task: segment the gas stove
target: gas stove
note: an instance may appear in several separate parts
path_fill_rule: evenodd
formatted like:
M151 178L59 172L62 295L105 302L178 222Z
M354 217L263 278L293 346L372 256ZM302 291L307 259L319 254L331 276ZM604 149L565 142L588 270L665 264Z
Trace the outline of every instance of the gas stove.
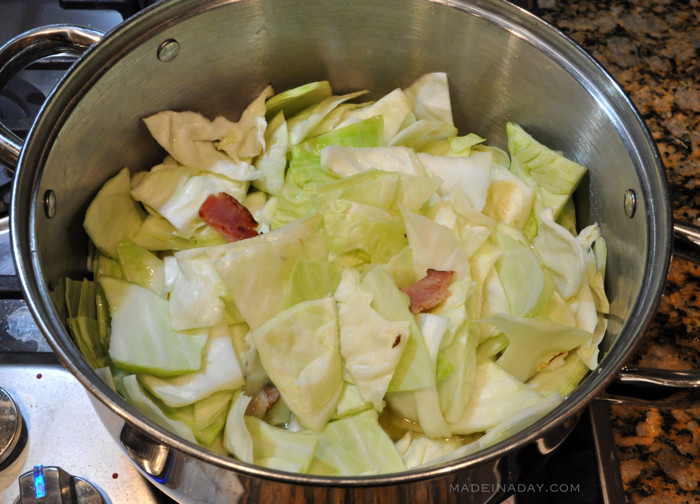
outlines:
M0 504L33 502L90 503L167 503L173 501L154 488L138 471L108 432L96 414L84 388L59 362L34 322L22 295L11 254L8 217L12 180L6 167L0 167ZM140 1L114 1L4 0L0 5L0 45L30 29L51 24L73 24L107 31L144 6ZM32 65L18 74L0 92L0 121L22 139L26 136L43 102L72 62L71 58L59 55ZM57 488L65 494L62 501L55 500Z
M0 504L17 504L36 502L140 504L174 502L148 482L110 435L95 412L84 388L59 362L34 322L22 295L12 258L7 215L11 193L11 174L0 166ZM581 504L624 501L607 406L595 400L566 441L525 478L502 492L501 501L510 504L565 502ZM5 0L0 3L0 44L29 29L50 24L75 24L106 32L148 4L149 0ZM43 102L71 63L71 58L58 56L34 64L14 78L0 91L0 122L22 138L27 134ZM64 492L63 500L47 500L57 488ZM457 488L461 498L481 489Z

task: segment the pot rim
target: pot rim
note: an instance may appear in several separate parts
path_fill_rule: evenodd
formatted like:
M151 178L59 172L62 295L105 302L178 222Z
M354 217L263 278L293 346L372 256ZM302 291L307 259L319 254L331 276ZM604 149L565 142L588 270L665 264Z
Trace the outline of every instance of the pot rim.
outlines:
M648 237L644 272L646 279L615 344L593 372L557 407L516 434L476 453L437 465L397 473L352 477L326 477L283 472L264 468L219 455L177 437L145 417L107 386L77 353L63 324L53 309L49 293L51 288L39 274L42 270L37 253L34 214L44 207L37 189L41 171L61 126L83 95L113 63L142 42L179 21L218 7L243 0L170 0L147 8L118 26L87 51L71 68L47 99L29 133L21 152L14 182L10 216L13 255L28 306L40 329L61 361L92 395L125 421L158 441L195 458L250 476L296 484L346 486L387 485L438 477L502 457L507 453L534 442L545 432L580 412L613 380L645 333L660 302L670 266L672 221L664 168L652 137L636 108L610 74L591 56L557 29L517 6L497 0L425 0L484 18L535 46L568 71L597 99L627 145L638 172L647 210Z

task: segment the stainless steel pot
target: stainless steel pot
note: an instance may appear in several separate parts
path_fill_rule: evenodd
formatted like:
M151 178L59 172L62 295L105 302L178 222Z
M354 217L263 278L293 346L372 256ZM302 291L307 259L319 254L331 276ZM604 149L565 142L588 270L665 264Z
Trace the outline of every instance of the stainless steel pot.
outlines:
M661 383L679 377L652 371L620 374L621 369L649 325L663 293L671 257L674 229L662 163L649 133L634 107L611 77L578 46L539 19L510 4L497 0L305 0L173 0L153 5L104 36L72 27L52 27L20 36L0 50L0 82L30 60L60 50L85 51L49 97L24 144L4 129L0 132L0 160L17 166L11 213L13 252L29 307L57 355L91 393L94 404L106 425L147 477L176 499L185 502L234 502L251 481L328 486L409 485L428 478L449 478L458 471L474 482L502 482L513 476L512 463L532 449L543 453L555 448L590 401L605 394L606 386L618 376L634 383ZM445 71L449 75L456 124L462 132L475 131L497 145L505 145L505 122L518 121L536 137L590 168L576 196L580 225L598 221L609 246L607 289L611 303L608 332L602 344L600 366L558 408L512 437L485 450L447 464L374 477L331 478L282 473L241 463L209 452L175 437L144 417L100 380L80 355L66 329L58 285L62 277L85 275L87 240L81 222L88 203L103 182L126 165L133 171L146 169L161 159L163 152L150 140L140 118L163 109L196 110L210 116L222 114L235 118L268 82L278 91L312 80L329 79L338 92L369 88L377 97L430 71ZM674 233L684 236L686 256L698 258L698 230L677 225ZM697 373L681 376L680 384L697 391Z

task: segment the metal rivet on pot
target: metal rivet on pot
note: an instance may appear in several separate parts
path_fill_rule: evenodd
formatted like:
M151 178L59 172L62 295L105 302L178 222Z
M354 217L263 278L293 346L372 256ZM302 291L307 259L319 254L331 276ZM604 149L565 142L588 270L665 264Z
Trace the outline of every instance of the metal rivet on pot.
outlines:
M46 190L44 197L44 205L45 213L48 218L53 218L56 213L56 197L54 191L50 190Z
M637 200L636 193L633 189L629 189L625 192L624 199L624 210L627 217L632 218L636 212Z
M172 39L168 39L161 44L158 49L157 54L158 59L162 62L166 63L172 61L179 53L180 48L179 44L176 40Z

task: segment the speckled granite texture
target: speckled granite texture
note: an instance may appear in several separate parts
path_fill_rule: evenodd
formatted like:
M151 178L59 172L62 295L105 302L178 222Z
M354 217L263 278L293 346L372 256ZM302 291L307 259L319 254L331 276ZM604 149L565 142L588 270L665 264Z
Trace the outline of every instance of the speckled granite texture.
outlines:
M699 224L700 208L700 65L700 1L645 0L616 2L604 1L539 0L526 6L538 16L557 27L595 57L619 83L637 107L650 130L666 166L672 207L677 220ZM612 407L612 421L627 501L631 503L700 503L700 408L668 410L617 405ZM700 266L674 257L665 294L652 326L630 364L676 369L700 369Z

